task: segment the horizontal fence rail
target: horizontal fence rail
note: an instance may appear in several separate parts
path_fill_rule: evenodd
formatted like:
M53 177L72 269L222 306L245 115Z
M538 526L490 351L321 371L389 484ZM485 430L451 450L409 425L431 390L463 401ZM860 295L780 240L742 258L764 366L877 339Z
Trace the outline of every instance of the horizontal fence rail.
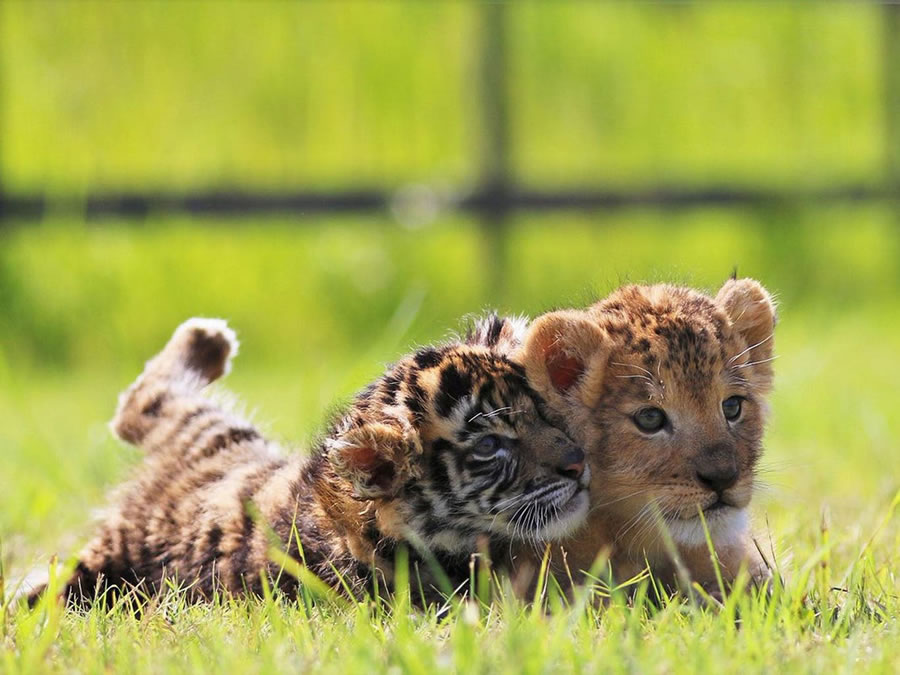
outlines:
M428 222L442 213L454 211L487 215L519 210L537 211L564 210L598 211L637 207L690 208L709 206L759 207L795 203L810 205L820 203L900 201L900 189L858 184L779 189L760 187L728 186L673 187L669 186L616 189L597 188L549 190L517 188L486 189L452 195L422 186L394 191L378 190L252 192L237 189L188 192L97 192L80 198L34 195L0 194L0 218L3 222L40 220L48 214L81 217L91 220L114 217L141 219L151 215L186 214L198 216L232 216L278 214L305 215L353 212L391 212L402 221Z

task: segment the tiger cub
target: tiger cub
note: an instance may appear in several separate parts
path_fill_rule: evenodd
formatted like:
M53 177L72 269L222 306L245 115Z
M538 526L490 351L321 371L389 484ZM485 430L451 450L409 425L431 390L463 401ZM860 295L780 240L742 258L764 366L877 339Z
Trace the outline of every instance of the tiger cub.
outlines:
M133 479L122 487L92 540L85 548L64 593L70 603L83 606L105 593L134 587L147 595L160 592L171 579L185 585L194 601L209 598L218 591L261 594L265 576L288 594L296 594L299 581L280 571L269 555L273 534L284 550L338 592L360 597L376 588L391 588L397 549L403 544L428 602L436 598L435 561L454 587L468 579L471 555L487 543L495 564L502 565L514 541L535 543L566 535L582 523L587 515L589 474L583 451L547 419L542 399L527 385L523 369L489 346L458 342L422 349L398 362L354 399L348 411L333 424L309 458L284 453L254 427L202 392L205 386L228 372L239 343L222 320L192 319L181 325L161 353L148 362L143 373L121 397L111 428L118 437L148 453Z

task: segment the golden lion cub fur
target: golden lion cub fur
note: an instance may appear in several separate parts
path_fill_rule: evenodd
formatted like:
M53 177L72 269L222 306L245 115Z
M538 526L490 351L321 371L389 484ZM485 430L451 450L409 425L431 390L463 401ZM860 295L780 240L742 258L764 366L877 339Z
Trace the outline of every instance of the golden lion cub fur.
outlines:
M565 419L570 436L586 451L591 472L591 512L586 526L562 543L569 570L588 570L600 554L608 555L613 575L622 582L649 566L656 577L674 582L679 558L694 581L715 587L716 580L700 514L702 510L726 583L732 583L743 565L755 580L767 576L767 570L750 534L747 508L752 496L766 414L766 397L772 388L773 332L777 316L771 295L753 279L728 280L715 297L672 285L626 286L586 310L556 311L537 318L530 326L520 354L531 383Z

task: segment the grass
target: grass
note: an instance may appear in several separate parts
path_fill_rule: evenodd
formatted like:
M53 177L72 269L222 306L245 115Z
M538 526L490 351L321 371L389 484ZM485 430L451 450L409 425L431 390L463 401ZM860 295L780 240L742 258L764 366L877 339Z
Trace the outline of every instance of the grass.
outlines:
M0 250L0 443L4 453L0 513L0 542L7 597L19 576L58 552L65 561L89 535L89 514L140 457L111 440L105 427L117 395L182 318L192 314L226 315L241 334L243 349L227 385L258 411L257 416L274 435L303 444L331 408L410 346L443 337L464 313L490 306L533 314L559 304L582 304L626 280L677 281L714 289L734 266L763 280L780 297L777 385L764 465L768 488L756 497L754 514L766 551L771 545L787 582L770 602L751 595L730 598L722 611L707 611L677 597L659 607L618 597L602 610L575 606L546 615L504 596L490 607L461 603L446 615L321 600L309 607L276 597L186 607L176 594L135 617L124 608L81 616L48 608L6 611L0 621L0 668L5 672L126 670L136 672L201 669L234 672L284 672L313 668L327 672L556 672L829 671L895 672L900 665L900 609L897 441L900 435L896 382L900 379L900 277L895 264L898 239L892 213L875 208L762 214L702 210L675 216L653 212L555 220L551 229L537 217L516 221L507 244L510 263L498 286L488 272L478 227L460 219L412 233L380 221L332 220L299 227L275 220L262 229L231 223L160 221L140 230L114 224L94 229L67 222L6 231Z
M867 585L878 581L870 554L857 561L844 593L829 591L826 566L807 594L805 584L777 588L772 599L747 594L731 598L719 612L710 612L676 599L654 606L641 594L630 604L618 597L598 611L589 605L558 610L547 616L506 597L490 606L470 602L458 603L440 619L434 612L408 613L402 594L392 606L350 605L326 601L290 603L279 597L248 601L221 600L211 605L185 606L176 593L138 617L120 608L107 613L94 610L86 616L73 616L51 606L31 614L16 623L11 637L23 646L17 661L6 661L10 673L20 666L39 668L50 662L59 669L148 671L189 670L240 672L288 672L310 669L325 672L674 672L696 672L714 668L725 672L780 671L794 672L859 671L863 662L871 672L892 672L896 667L896 626L890 623L898 608L896 599L875 605L868 598L879 591Z

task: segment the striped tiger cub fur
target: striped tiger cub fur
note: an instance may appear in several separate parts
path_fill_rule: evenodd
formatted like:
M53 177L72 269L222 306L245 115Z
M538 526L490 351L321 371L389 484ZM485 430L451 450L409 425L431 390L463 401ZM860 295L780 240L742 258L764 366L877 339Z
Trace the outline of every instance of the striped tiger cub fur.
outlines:
M85 548L64 593L72 604L88 604L101 594L135 586L147 595L161 591L171 578L189 588L192 600L208 598L218 591L261 594L265 575L289 594L297 593L298 581L282 573L269 556L273 533L286 551L334 589L360 597L376 588L390 588L397 548L403 544L429 597L436 582L429 568L436 560L454 586L468 579L471 554L488 542L496 565L517 541L536 542L567 535L586 518L588 474L583 451L547 419L542 400L528 387L523 369L490 346L489 336L422 349L397 363L355 398L348 411L332 425L309 458L287 453L203 392L206 385L227 373L239 345L232 330L221 320L193 319L181 325L161 353L148 362L142 375L122 394L112 428L118 437L147 451L135 477L121 488L92 541Z

